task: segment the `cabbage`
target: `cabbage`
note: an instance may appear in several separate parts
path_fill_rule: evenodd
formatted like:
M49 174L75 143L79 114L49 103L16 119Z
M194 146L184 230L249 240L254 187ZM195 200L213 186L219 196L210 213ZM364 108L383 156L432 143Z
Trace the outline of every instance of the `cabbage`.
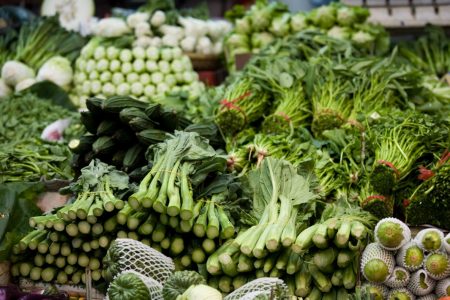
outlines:
M290 28L290 14L288 13L284 13L280 15L279 15L272 20L271 26L269 30L276 36L280 36L281 37L289 34Z
M369 33L361 30L356 32L352 35L352 42L353 42L357 45L365 48L370 49L372 48L375 40L375 37Z
M9 86L5 83L3 79L0 78L0 99L9 96L12 92L12 91Z
M298 32L304 30L307 26L307 18L305 14L306 13L301 12L296 14L291 17L290 22L291 30L294 32Z
M337 21L339 25L344 26L350 26L354 23L356 23L356 14L354 9L353 11L353 8L346 6L341 6L337 11Z
M20 82L26 79L35 77L35 73L33 69L22 63L18 61L7 61L3 66L1 73L1 77L6 84L12 87L16 86Z
M130 32L130 28L127 25L125 21L119 18L116 18L113 17L109 18L105 18L100 20L97 24L95 30L94 28L94 32L97 36L108 37L118 37Z
M251 37L251 42L252 48L260 48L264 47L269 44L274 40L274 36L271 33L267 32L260 32L262 33L255 32L257 33L253 33Z
M257 1L255 6L254 4L250 10L251 22L253 30L259 32L266 30L270 25L272 21L273 16L278 12L288 12L287 5L279 2L272 2L269 4L267 4L267 1Z
M327 33L328 36L338 39L349 39L351 35L351 31L350 28L337 26L333 26Z
M336 19L336 7L329 5L331 6L322 6L318 8L311 12L311 14L312 22L317 26L323 29L328 29L332 27L335 23Z
M37 76L37 80L40 81L47 80L51 81L57 85L67 90L72 80L73 76L73 71L70 62L67 58L59 56L55 56L47 61L43 65L39 70Z
M226 42L228 47L233 48L249 48L249 40L247 36L242 34L234 33L229 36Z
M15 91L18 92L22 91L22 90L26 89L36 83L36 79L32 78L28 78L18 83L15 87Z
M239 34L248 34L252 32L252 30L251 21L249 17L244 17L244 18L236 20L235 27L235 32Z
M199 285L193 285L190 287L182 294L181 299L190 300L222 300L223 298L221 293L215 289L206 285L202 284L197 284Z

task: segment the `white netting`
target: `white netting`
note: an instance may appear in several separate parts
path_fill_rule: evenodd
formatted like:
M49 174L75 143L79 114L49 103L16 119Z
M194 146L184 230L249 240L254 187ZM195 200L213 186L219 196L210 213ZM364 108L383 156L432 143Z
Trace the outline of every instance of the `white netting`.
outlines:
M240 300L270 300L270 292L251 292L240 298Z
M114 279L115 279L120 276L126 274L134 274L140 278L145 285L146 285L149 292L150 298L149 300L164 300L163 298L162 291L163 287L162 284L152 278L145 276L140 273L133 270L126 270L117 275Z
M376 241L379 245L387 250L392 251L400 249L401 247L411 239L411 232L408 226L399 220L395 218L385 218L381 220L377 223L377 224L374 231L375 235L375 239ZM395 246L390 246L382 242L386 240L380 239L379 232L380 234L380 228L382 228L382 224L383 225L387 223L390 223L391 225L396 224L400 227L402 236L402 240L398 242ZM386 239L387 243L388 239Z
M399 288L397 289L392 289L389 294L388 299L404 299L415 300L416 298L414 294L413 294L408 290L404 288ZM396 295L399 298L395 298Z
M411 277L410 281L408 285L408 289L413 293L418 296L424 296L431 293L435 287L436 283L436 281L429 277L427 273L423 270L419 270L411 275Z
M446 278L437 282L435 293L440 297L450 296L450 278Z
M438 280L444 279L450 275L450 258L445 251L441 252L433 252L426 256L424 262L424 266L425 270L429 276L433 279ZM437 264L442 262L442 266ZM436 270L440 270L439 274Z
M448 233L445 237L443 241L444 248L449 255L450 255L450 233Z
M365 248L361 258L361 271L364 277L369 281L371 281L369 276L365 273L365 267L370 261L375 260L382 261L386 266L388 270L388 275L387 273L383 281L384 283L388 279L393 270L395 266L395 258L393 254L376 243L370 243Z
M116 239L112 244L108 251L107 255L109 262L107 262L107 269L110 270L111 275L114 276L121 272L129 270L133 270L138 272L145 276L152 278L158 282L163 284L175 269L172 259L166 256L152 248L138 241L131 239Z
M422 248L420 248L414 240L405 244L397 253L396 257L396 261L398 265L403 267L409 271L415 271L421 268L423 264L424 254ZM409 256L407 262L407 255Z
M272 295L274 300L287 298L289 294L288 286L281 279L275 278L262 278L256 279L247 283L230 294L223 299L226 300L241 300L260 299L258 298L246 298L249 297L255 297L259 295Z
M437 298L438 297L434 294L428 294L430 295L422 296L415 299L417 300L436 300Z
M369 283L367 282L362 285L362 289L375 289L379 291L382 295L383 299L386 299L388 296L389 292L389 288L383 285L379 284Z
M393 288L397 288L404 287L409 283L410 279L410 273L405 268L397 266L394 269L387 281L385 283L386 286Z
M420 247L426 251L437 251L441 249L443 245L442 246L442 242L444 238L444 234L439 230L435 228L428 228L422 230L416 235L415 239L419 247ZM434 238L437 236L441 239L439 240Z

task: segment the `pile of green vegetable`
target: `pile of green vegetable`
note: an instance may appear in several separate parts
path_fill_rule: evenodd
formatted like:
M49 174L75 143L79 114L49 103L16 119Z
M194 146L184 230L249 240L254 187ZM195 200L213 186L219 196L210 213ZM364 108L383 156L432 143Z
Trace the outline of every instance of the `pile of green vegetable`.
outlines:
M77 136L83 131L77 119L79 117L72 111L54 103L50 100L38 97L31 93L26 93L3 99L0 103L0 112L2 116L0 124L0 182L24 181L22 182L57 179L73 179L73 174L70 165L71 154L67 146L68 140L73 136ZM62 119L67 119L71 125L61 133L61 138L56 138L57 142L41 140L44 129L52 123Z
M74 77L75 88L72 93L72 99L77 106L84 107L86 99L92 96L103 98L115 95L132 96L140 100L148 102L158 95L163 95L170 91L174 92L187 91L194 97L198 96L204 89L203 85L198 81L198 75L193 70L189 57L183 54L181 49L176 47L136 47L130 48L129 45L105 41L105 39L93 38L82 50L80 56L75 63L76 67Z
M367 53L378 52L382 53L388 50L389 42L388 36L383 27L365 22L370 13L367 9L356 6L351 7L338 3L333 3L327 6L322 6L307 13L303 12L290 13L287 6L280 2L269 2L265 0L258 0L248 11L243 11L241 7L237 6L226 14L230 20L234 22L235 27L225 40L225 53L229 70L234 70L235 54L257 53L276 39L281 38L307 30L318 30L337 40L348 40Z
M428 295L434 299L438 297L445 297L450 295L450 264L449 253L444 246L447 243L442 232L435 228L424 229L418 232L415 238L411 239L410 229L400 220L393 218L388 218L380 220L375 228L375 242L368 245L362 254L361 273L368 282L365 284L367 292L375 298L392 299L415 299L415 297L423 297Z
M129 188L129 180L126 174L97 160L93 160L82 172L78 180L65 188L65 192L73 195L67 204L43 215L30 218L29 225L33 230L26 235L16 244L12 248L12 255L10 259L13 264L11 270L12 276L28 277L33 280L41 280L45 282L57 282L61 284L86 282L84 269L88 267L92 270L92 280L97 281L102 279L101 261L112 240L111 233L115 230L117 213L124 207L125 203L121 198L126 194Z
M67 90L71 87L73 73L72 64L79 55L81 49L85 43L85 39L77 33L67 31L60 26L56 17L42 18L34 19L24 23L18 30L9 28L0 40L0 66L1 70L0 83L0 98L6 97L15 91L16 92L23 90L40 81L49 80Z

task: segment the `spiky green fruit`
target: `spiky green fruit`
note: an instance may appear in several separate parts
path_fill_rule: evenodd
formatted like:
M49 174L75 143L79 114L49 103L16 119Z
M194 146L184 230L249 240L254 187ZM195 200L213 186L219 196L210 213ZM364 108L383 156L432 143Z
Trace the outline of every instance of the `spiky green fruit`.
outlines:
M431 293L435 287L436 283L437 282L430 277L429 277L427 273L423 270L418 270L417 272L413 273L407 287L412 293L418 296L424 296Z
M434 228L426 228L428 229L421 230L417 235L415 239L420 247L426 251L437 251L441 249L442 245L442 241L444 237L443 233L439 230Z
M378 222L375 228L375 241L380 244L384 248L391 251L400 249L403 245L409 241L411 237L411 232L407 225L395 218L385 218Z
M396 266L393 271L386 282L385 281L385 285L392 288L396 288L405 287L408 283L410 279L410 275L409 271L402 267Z
M436 287L436 292L437 296L441 297L450 296L450 278L445 278L445 279L438 281Z
M371 296L371 299L376 300L382 300L386 299L389 293L389 289L385 286L380 284L366 283L361 287Z
M425 258L424 265L426 271L429 276L434 279L437 280L443 279L450 275L450 263L448 255L444 252L434 252L436 253L431 253Z
M414 242L409 242L403 246L398 252L396 256L396 261L398 265L403 267L409 271L414 271L419 269L422 267L424 259L424 254L422 249Z
M411 292L404 288L397 288L399 289L394 289L390 291L388 298L388 300L415 300L415 297Z
M367 246L362 255L361 262L361 270L365 278L369 281L375 283L384 283L388 279L394 268L395 264L395 260L393 254L383 248L377 243L372 243Z

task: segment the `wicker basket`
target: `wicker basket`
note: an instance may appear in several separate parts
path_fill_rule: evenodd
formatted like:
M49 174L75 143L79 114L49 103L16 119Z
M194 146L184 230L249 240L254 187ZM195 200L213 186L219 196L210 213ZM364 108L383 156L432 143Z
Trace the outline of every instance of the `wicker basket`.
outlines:
M191 60L194 70L198 71L207 70L216 70L221 68L222 64L220 56L216 55L207 55L195 53L186 53L186 55L188 55Z

